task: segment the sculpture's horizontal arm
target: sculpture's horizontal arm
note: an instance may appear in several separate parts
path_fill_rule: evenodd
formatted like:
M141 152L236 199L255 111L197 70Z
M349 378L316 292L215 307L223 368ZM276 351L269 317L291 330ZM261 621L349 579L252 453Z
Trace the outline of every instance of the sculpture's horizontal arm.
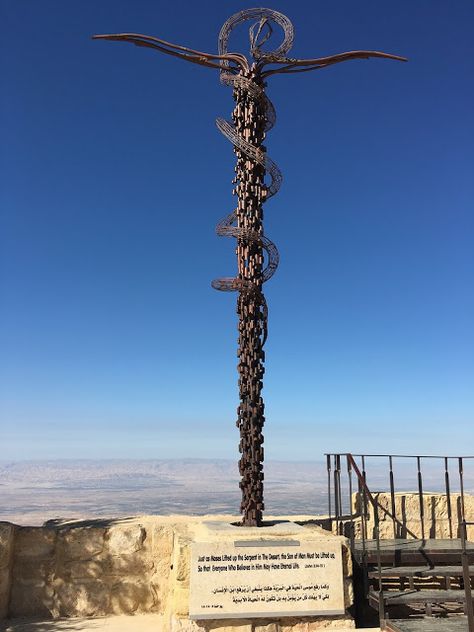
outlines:
M354 59L359 59L380 58L391 59L399 61L408 61L407 58L378 51L351 51L342 53L336 55L311 59L296 59L286 58L279 60L268 61L267 63L281 63L286 64L278 68L265 71L261 74L265 77L279 73L289 73L302 72L320 69L330 65Z
M244 56L237 53L229 53L222 55L218 55L199 51L179 45L170 43L155 37L132 33L121 33L117 34L112 34L94 35L91 39L101 39L115 41L126 41L137 46L148 47L159 51L185 60L194 63L222 70L229 70L228 66L220 63L218 61L233 62L244 69L248 69L248 64L247 60Z

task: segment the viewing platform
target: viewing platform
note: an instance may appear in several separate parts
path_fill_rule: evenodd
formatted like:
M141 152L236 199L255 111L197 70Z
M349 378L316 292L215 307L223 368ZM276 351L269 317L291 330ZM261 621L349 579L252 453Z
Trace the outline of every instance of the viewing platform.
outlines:
M474 457L327 454L329 514L334 515L335 531L349 536L353 560L356 620L360 622L367 618L367 605L377 612L381 628L390 632L474 632L473 590L474 578L474 496L466 492L466 481L472 482ZM396 486L397 476L405 476L410 471L416 483L415 492L402 491ZM471 466L468 478L465 473L467 466Z

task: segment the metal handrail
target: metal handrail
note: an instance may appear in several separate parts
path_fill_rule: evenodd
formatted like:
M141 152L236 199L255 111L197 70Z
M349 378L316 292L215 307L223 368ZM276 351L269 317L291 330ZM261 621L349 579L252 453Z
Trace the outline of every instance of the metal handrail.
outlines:
M416 539L416 535L410 530L392 513L387 509L380 504L374 497L370 491L366 483L365 478L360 471L354 459L352 454L348 453L347 452L346 457L350 463L363 487L366 495L369 500L374 508L375 509L379 508L388 516L409 533Z
M381 624L385 619L385 603L383 597L381 553L380 546L379 516L378 509L380 505L374 498L367 485L364 476L360 471L354 459L349 452L346 456L348 464L355 472L359 482L359 487L363 489L364 497L368 498L374 509L374 525L377 554L377 563L378 569L379 617ZM366 566L366 560L363 558L363 565Z
M474 459L474 455L423 455L381 454L368 454L346 453L339 453L341 456L349 454L353 457L380 458L387 458L391 457L396 458L407 458L411 459L416 458L421 458L425 459L429 458L438 459L442 459L446 458L451 459ZM329 453L324 454L327 456Z

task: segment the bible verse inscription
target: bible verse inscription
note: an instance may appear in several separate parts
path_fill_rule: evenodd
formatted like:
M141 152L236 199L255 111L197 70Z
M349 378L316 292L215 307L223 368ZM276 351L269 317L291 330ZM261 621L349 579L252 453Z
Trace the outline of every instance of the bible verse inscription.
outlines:
M300 543L296 541L276 546L275 541L242 543L236 542L197 542L192 545L191 560L190 617L195 619L239 617L335 615L344 613L344 600L341 543L327 539Z

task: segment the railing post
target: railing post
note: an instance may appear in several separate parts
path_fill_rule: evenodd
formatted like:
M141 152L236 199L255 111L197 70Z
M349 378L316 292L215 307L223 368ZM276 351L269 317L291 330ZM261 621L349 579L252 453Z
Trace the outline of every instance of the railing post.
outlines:
M335 509L336 531L339 536L339 530L340 522L342 522L342 505L341 498L340 475L340 454L334 454L334 477L335 499Z
M327 454L326 457L327 470L328 488L328 510L329 524L331 524L331 517L332 519L331 512L331 454Z
M354 525L354 520L353 515L354 515L352 499L353 490L352 485L352 467L349 456L347 454L346 456L347 470L348 474L349 494L349 501L350 523L350 536L351 550L354 550L354 542L355 538Z
M421 536L422 540L425 540L424 510L423 493L423 486L421 466L421 457L417 455L417 472L418 484L419 506L420 510L421 530Z
M445 484L447 504L447 511L449 526L449 535L450 539L453 539L452 515L452 511L450 491L449 466L448 457L444 457L445 475Z
M469 570L469 560L467 548L467 522L463 519L461 523L461 537L462 557L463 579L465 594L465 610L468 621L468 628L469 632L474 632L474 612L471 587L471 580Z
M379 514L378 509L378 504L375 504L373 508L374 512L374 519L375 533L377 552L378 580L378 593L379 613L380 625L382 626L384 622L386 617L385 612L385 604L383 596L382 573L381 555L380 536Z
M461 522L465 520L465 509L464 488L463 465L463 458L459 456L458 460L458 464L460 483L460 497L461 511L461 515L460 520Z
M366 482L365 457L366 456L362 456L362 476L364 485L363 486L363 509L364 519L365 539L369 538L368 537L367 524L368 510L368 504L366 491L367 487Z
M396 521L395 514L396 513L395 494L394 478L393 469L393 461L392 456L389 456L389 475L390 483L391 505L393 528L394 539L398 538L397 537Z
M358 500L360 512L361 522L362 555L362 559L361 560L363 571L364 591L364 595L367 596L368 592L367 559L366 540L366 516L365 516L363 496L365 493L361 479L358 476Z

